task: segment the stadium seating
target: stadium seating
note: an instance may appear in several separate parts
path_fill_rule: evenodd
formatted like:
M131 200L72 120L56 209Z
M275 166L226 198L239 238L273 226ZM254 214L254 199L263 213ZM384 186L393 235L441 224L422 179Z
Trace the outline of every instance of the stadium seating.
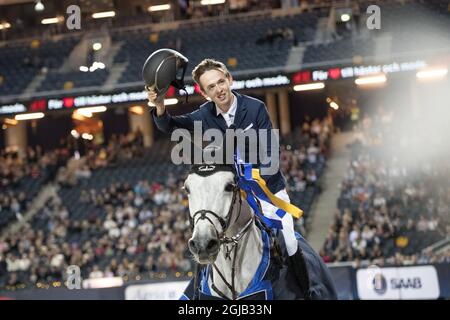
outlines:
M356 34L339 38L323 43L313 43L318 19L327 15L328 10L316 10L299 14L273 17L262 15L246 19L207 21L191 21L182 23L179 28L157 31L151 26L127 28L116 28L110 31L113 43L121 43L121 48L114 58L114 64L127 63L126 68L118 81L120 84L140 82L142 65L150 53L159 48L168 47L176 48L190 59L188 75L196 64L206 57L214 58L226 62L232 57L235 64L229 64L231 72L238 72L269 68L282 68L288 60L289 53L294 43L303 43L307 45L303 60L304 65L351 60L355 56L372 57L375 49L374 36L392 34L392 54L449 48L450 41L444 31L450 27L450 20L445 1L433 1L425 3L411 1L406 6L398 3L383 2L381 6L383 11L383 26L381 30L373 32L369 38ZM31 57L28 44L15 44L7 45L0 50L1 75L4 79L0 89L0 94L20 94L44 65L52 69L57 69L80 38L68 35L55 42L44 41ZM109 69L86 73L75 71L64 73L51 70L39 87L37 91L62 90L67 81L73 82L73 88L79 88L103 85L109 74ZM275 33L289 27L295 36L292 40L279 39L257 43L258 39L263 39L270 28ZM27 57L31 60L29 68L19 68ZM410 32L418 21L422 26L419 32ZM149 22L148 18L142 17L142 23ZM365 10L367 4L361 7L361 11ZM420 49L416 44L421 43Z
M331 64L336 65L339 61L346 60L347 64L351 61L352 57L358 56L365 57L373 55L374 49L374 43L372 40L360 39L355 39L343 39L328 43L313 44L308 46L305 52L303 59L304 64L314 63Z
M422 51L432 52L437 50L448 49L450 45L450 40L444 30L450 29L450 17L446 4L439 1L433 3L412 1L404 5L397 2L384 2L380 4L382 13L381 24L381 29L363 32L355 32L347 31L328 42L308 45L303 60L304 64L336 64L345 61L346 65L351 63L353 57L358 56L365 58L373 58L375 52L375 39L379 36L391 35L391 45L390 54L408 53ZM368 2L361 6L361 12L365 12L366 7L372 3ZM363 20L359 29L365 28Z
M194 66L206 57L214 58L226 62L231 56L237 59L236 68L229 68L233 71L251 70L260 68L277 67L283 66L286 62L292 43L281 39L273 44L265 43L260 45L256 43L259 38L264 37L268 28L274 31L278 29L291 28L299 42L313 40L317 18L314 14L305 13L298 15L270 19L262 18L250 21L224 22L218 22L207 25L192 23L178 29L159 32L154 44L150 41L151 29L147 29L119 32L113 35L113 40L123 42L122 48L115 58L115 63L129 61L128 67L120 79L120 83L141 81L141 71L143 63L150 53L158 49L181 42L181 52L191 59L186 73L190 74Z
M77 37L65 37L59 41L42 40L38 40L7 44L0 49L0 74L3 78L3 82L0 86L0 95L14 95L22 92L36 75L42 72L42 68L53 69L60 67L64 60L68 55L79 40Z
M67 82L71 82L71 88L82 88L102 85L105 81L109 73L107 69L102 70L96 70L93 72L83 72L79 71L60 73L56 71L51 72L47 75L45 80L38 89L38 91L61 90L65 89L65 85Z

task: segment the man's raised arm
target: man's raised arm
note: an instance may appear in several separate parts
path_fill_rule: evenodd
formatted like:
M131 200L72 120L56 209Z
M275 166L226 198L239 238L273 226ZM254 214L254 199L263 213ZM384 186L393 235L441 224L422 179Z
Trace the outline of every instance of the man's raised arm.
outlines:
M158 97L154 90L150 89L148 92L148 97L149 101L155 105L155 109L151 112L156 125L158 129L166 133L170 133L174 130L178 128L182 128L187 129L192 131L194 127L194 121L201 121L200 110L195 111L184 115L176 116L171 116L166 109L164 102L164 96Z

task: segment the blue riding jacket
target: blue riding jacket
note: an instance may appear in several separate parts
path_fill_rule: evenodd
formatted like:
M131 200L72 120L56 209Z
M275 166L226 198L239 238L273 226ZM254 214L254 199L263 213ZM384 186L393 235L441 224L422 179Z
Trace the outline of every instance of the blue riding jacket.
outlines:
M182 128L192 131L194 128L194 121L201 121L203 133L209 129L218 129L224 133L224 146L225 144L225 132L228 127L226 121L221 115L217 115L214 102L209 101L203 104L196 110L187 114L177 116L173 116L167 111L162 115L158 117L154 108L152 112L154 121L158 129L166 133L170 133L177 128ZM259 100L233 91L237 99L237 106L234 124L237 129L246 129L251 128L256 130L263 129L272 130L272 124L265 103ZM265 180L270 191L274 194L281 190L285 189L285 180L279 168L276 173L270 176L262 175L262 178ZM271 159L271 141L270 136L267 139L267 144L263 149L268 158ZM248 163L250 158L249 153L251 149L248 145L248 140L246 142L245 154L242 154L243 160ZM258 151L257 158L257 163L253 163L254 167L262 167L260 156ZM270 168L271 162L263 165ZM279 148L275 157L279 158ZM260 145L260 140L258 136L258 150Z

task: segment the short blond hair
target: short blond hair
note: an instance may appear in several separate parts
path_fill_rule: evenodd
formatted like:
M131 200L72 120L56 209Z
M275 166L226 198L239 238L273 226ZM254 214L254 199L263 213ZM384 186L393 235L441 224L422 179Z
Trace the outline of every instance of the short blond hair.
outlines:
M212 59L205 59L199 63L194 69L192 72L192 77L195 82L203 89L200 83L200 77L206 72L210 70L217 70L223 73L226 77L227 77L231 76L225 64L219 61Z

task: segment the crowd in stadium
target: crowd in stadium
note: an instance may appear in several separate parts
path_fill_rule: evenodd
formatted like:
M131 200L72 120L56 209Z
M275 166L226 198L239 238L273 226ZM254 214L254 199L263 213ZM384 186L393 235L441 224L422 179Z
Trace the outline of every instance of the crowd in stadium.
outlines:
M280 165L282 172L286 175L289 190L293 192L303 192L307 186L317 186L318 176L314 169L304 170L306 164L324 163L329 150L329 145L333 127L332 122L330 118L326 118L320 122L317 118L311 122L305 121L301 129L293 139L292 144L285 145L281 145Z
M10 289L19 286L63 280L67 266L76 265L80 267L84 278L118 276L128 280L151 276L158 273L174 274L178 272L185 274L193 269L192 260L185 246L190 236L187 200L181 189L184 177L177 177L169 172L165 182L141 180L135 184L115 182L106 188L99 189L81 190L79 203L89 203L100 209L104 214L100 216L90 212L85 219L78 220L71 217L71 208L67 208L60 198L51 200L28 222L22 225L17 233L0 235L0 286ZM313 170L315 164L325 162L329 142L333 128L329 118L322 120L306 121L291 139L294 143L281 145L281 165L286 177L291 194L301 193L309 186L317 186L318 175ZM122 143L110 143L106 149L98 146L86 152L87 165L86 170L95 170L100 167L114 165L120 167L120 162L109 161L110 158L100 154L114 154L113 147L119 150L128 150L124 156L133 150L141 148L141 134L117 137ZM305 233L305 227L302 220L297 227L300 232ZM63 179L59 182L66 188L74 187ZM98 163L99 157L104 162ZM139 152L131 155L139 156Z
M69 157L68 149L57 149L46 152L39 146L35 147L28 147L25 155L19 155L17 151L7 150L2 150L0 156L0 190L2 190L0 197L0 229L13 220L22 218L23 213L28 209L30 202L37 192L40 185L41 185L54 179L57 169L64 165Z
M82 269L84 277L122 276L134 277L146 271L167 271L180 267L182 271L189 271L191 262L182 256L185 249L186 207L177 188L155 184L148 188L144 181L133 187L126 184L116 184L105 190L83 193L80 202L91 202L105 210L106 218L102 220L94 215L89 215L87 219L79 220L70 219L69 210L58 202L49 204L35 216L31 224L24 225L18 234L14 234L0 242L0 251L5 258L7 271L9 275L6 285L14 285L25 282L37 283L61 280L67 265L77 265ZM44 230L36 230L31 225L39 223L39 219L46 222ZM153 256L158 256L157 260L153 262ZM70 241L75 236L78 240Z
M426 163L414 165L400 159L384 143L392 119L386 113L380 112L373 120L367 116L363 121L362 137L352 144L352 157L344 180L341 185L341 191L336 212L320 254L326 262L337 262L354 261L357 267L363 260L378 265L402 265L450 262L450 250L438 255L424 248L450 235L449 205L450 201L450 168L446 162Z
M143 156L144 147L143 142L143 136L141 131L137 130L128 134L114 134L108 139L107 143L95 143L78 139L68 139L64 150L68 150L77 151L82 160L73 165L69 165L63 168L58 172L57 181L62 187L72 187L76 185L80 179L89 179L93 171L107 166L112 167L119 166L128 160Z
M183 179L169 172L166 182L141 180L135 184L115 182L106 188L82 190L78 201L101 209L103 215L89 214L83 220L71 219L70 211L59 198L48 202L33 218L13 234L4 233L0 238L0 285L5 288L63 280L68 265L79 265L84 278L118 276L128 280L138 279L159 273L170 274L190 272L194 266L185 246L190 235L187 200L181 189ZM448 166L437 167L430 171L422 170L420 179L410 180L407 169L397 161L382 159L368 146L361 147L360 141L352 145L354 157L349 166L346 179L342 183L338 207L321 252L324 262L355 261L355 267L366 259L379 265L417 264L450 261L449 251L439 256L422 248L450 234L450 222L447 215L450 196L448 185ZM143 155L142 134L138 132L133 134L113 136L105 146L87 145L84 165L72 171L72 178L68 179L66 164L72 150L72 145L46 152L39 148L29 148L26 156L2 152L2 188L10 191L2 195L2 208L24 213L26 209L24 192L13 194L14 187L25 177L36 177L53 165L61 170L52 177L62 186L69 189L77 185L77 179L89 179L92 171L109 166L119 167L128 159ZM321 120L306 121L292 136L285 138L281 147L280 165L286 177L290 194L301 193L309 186L320 190L319 178L314 169L315 163L325 163L333 127L330 117ZM301 234L307 234L303 220L297 226Z

